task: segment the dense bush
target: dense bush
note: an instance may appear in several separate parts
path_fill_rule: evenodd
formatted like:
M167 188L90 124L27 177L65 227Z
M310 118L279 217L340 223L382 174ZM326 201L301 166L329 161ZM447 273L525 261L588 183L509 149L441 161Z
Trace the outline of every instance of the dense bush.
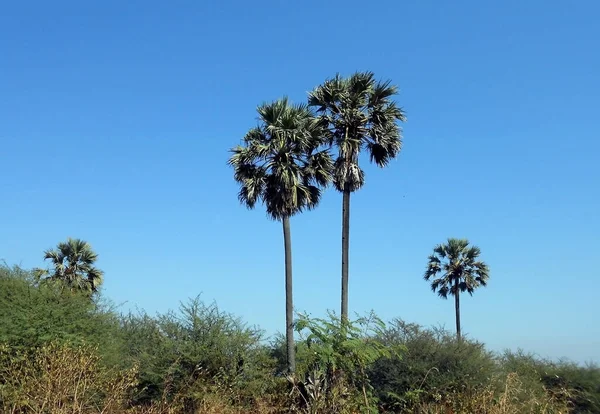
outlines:
M172 399L179 391L185 389L189 397L185 400L186 407L192 409L202 396L217 391L228 395L232 402L243 404L250 403L256 398L269 392L274 383L272 374L276 363L269 355L269 351L262 343L262 331L246 326L240 319L222 311L215 305L206 305L197 298L181 305L179 312L172 312L153 318L143 313L138 315L130 314L123 318L122 328L127 359L139 362L141 390L134 402L146 403L157 398Z
M400 355L378 360L371 369L370 374L371 380L383 407L387 409L410 409L423 402L439 402L456 393L469 397L478 393L490 383L496 371L496 363L492 354L486 351L481 343L464 339L459 343L454 335L442 329L427 329L395 319L381 335L382 342L388 346L403 347L405 351Z
M504 404L506 409L507 397L516 412L553 412L550 407L569 407L573 413L600 413L600 369L595 366L584 367L568 362L553 362L520 352L507 352L499 356L486 351L482 343L466 339L459 343L453 334L438 328L428 329L399 320L394 320L382 334L381 340L388 346L403 346L405 351L402 355L378 360L370 370L371 383L376 391L383 409L392 412L416 410L420 407L436 404L450 407L457 412L470 412L475 409L472 404Z
M331 313L328 319L312 319L303 315L296 323L296 329L300 335L301 362L295 375L290 377L294 395L298 396L296 406L310 413L325 412L335 414L362 412L376 412L377 402L367 373L369 368L374 362L383 357L389 357L397 350L392 347L386 347L376 336L385 325L374 314L352 321L343 322Z
M566 413L595 413L600 412L600 368L548 361L520 352L507 352L498 356L486 351L483 344L467 339L457 343L454 335L441 329L428 329L396 319L386 327L373 315L350 322L343 328L336 318L321 320L302 317L298 320L297 371L295 376L286 378L285 342L281 336L268 343L259 329L247 325L238 318L196 298L182 304L177 311L155 316L143 313L120 315L105 304L101 295L92 297L38 284L30 272L16 267L0 266L0 409L13 413L127 413L131 414L222 413L334 413L377 412L412 413Z
M0 269L0 341L12 347L26 349L39 346L51 341L56 341L75 344L88 344L97 346L102 356L112 360L118 354L121 346L120 337L119 316L102 304L102 299L93 300L84 295L60 289L56 285L46 284L38 284L31 271L27 271L18 267L10 267L3 265Z
M551 361L539 358L531 354L527 354L520 351L515 352L507 351L500 358L502 366L505 372L514 372L527 380L527 389L548 392L554 396L566 398L569 402L573 413L600 413L600 368L593 364L585 366L578 365L568 361Z

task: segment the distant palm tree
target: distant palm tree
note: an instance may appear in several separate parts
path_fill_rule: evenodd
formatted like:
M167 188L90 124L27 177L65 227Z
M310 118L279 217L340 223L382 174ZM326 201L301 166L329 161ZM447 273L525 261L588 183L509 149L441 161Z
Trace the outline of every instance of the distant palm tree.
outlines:
M290 227L290 217L306 209L313 209L318 203L321 196L321 188L326 186L331 179L332 160L328 152L320 148L323 143L323 131L313 114L306 105L290 105L286 97L271 103L259 106L258 111L260 124L248 132L244 138L243 145L233 148L229 164L233 167L235 180L240 184L239 199L241 203L252 209L259 200L264 204L269 217L282 222L283 227L285 258L286 324L287 368L290 373L295 372L295 351L293 333L292 254Z
M94 266L98 256L92 249L90 244L80 239L68 238L67 242L62 242L58 244L56 249L50 249L44 252L44 260L50 260L52 264L52 269L48 270L42 269L36 269L37 278L48 281L55 281L63 283L69 289L73 291L81 291L90 294L97 292L99 287L103 281L103 272Z
M475 289L481 286L486 286L489 278L489 267L483 262L477 260L480 254L480 249L475 246L469 246L469 240L449 238L446 244L440 244L434 248L434 252L430 257L424 279L431 282L431 288L433 292L437 292L440 297L446 299L449 294L454 296L455 300L456 323L457 339L461 341L460 308L460 292L468 292L471 296Z
M322 122L327 128L330 142L338 148L338 157L335 162L333 182L337 190L343 193L342 220L342 267L341 298L341 319L347 321L348 315L349 240L350 214L350 195L364 185L364 173L358 164L360 151L366 150L372 162L381 167L387 166L390 160L396 157L401 149L401 129L396 121L405 121L405 114L391 98L397 93L397 87L387 82L377 82L372 72L358 72L346 79L338 75L329 79L309 93L309 105L316 108Z

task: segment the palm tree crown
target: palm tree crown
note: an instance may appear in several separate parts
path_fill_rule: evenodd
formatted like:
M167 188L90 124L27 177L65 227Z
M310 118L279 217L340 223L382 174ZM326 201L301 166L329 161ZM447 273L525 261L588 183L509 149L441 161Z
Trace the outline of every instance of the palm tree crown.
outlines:
M434 254L430 255L428 265L423 279L431 282L431 288L433 292L437 292L440 297L447 298L448 294L455 295L460 292L468 292L471 296L475 289L481 286L486 286L489 278L489 267L483 262L477 260L481 252L479 248L475 246L469 246L469 240L449 238L446 244L440 244L434 248Z
M260 125L250 130L243 139L244 145L233 148L229 163L234 169L235 180L240 184L239 199L241 203L252 209L259 200L265 204L267 213L273 220L280 220L316 206L320 199L322 187L326 186L331 179L332 161L328 152L319 148L325 142L322 129L307 106L302 104L290 105L286 97L269 104L263 104L258 109Z
M93 266L99 256L92 249L90 244L80 239L69 238L66 242L62 242L58 244L56 249L50 249L44 252L44 260L51 260L53 270L36 269L38 277L46 280L63 282L69 289L86 292L91 294L97 292L103 281L103 271Z
M347 189L352 193L364 185L364 173L358 164L358 156L362 149L366 148L372 162L381 167L385 167L391 159L395 158L401 149L401 129L396 121L406 121L404 111L391 99L397 92L397 87L387 82L376 81L372 72L358 72L346 79L337 74L334 78L329 79L309 93L309 106L315 107L322 123L327 129L330 142L338 148L338 157L335 163L333 182L338 192Z

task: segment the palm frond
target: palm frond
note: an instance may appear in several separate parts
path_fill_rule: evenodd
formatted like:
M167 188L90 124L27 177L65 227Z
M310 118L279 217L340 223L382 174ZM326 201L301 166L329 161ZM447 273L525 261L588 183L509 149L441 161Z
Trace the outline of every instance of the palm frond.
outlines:
M316 88L308 94L308 102L309 106L317 108L317 112L322 113L329 111L337 115L342 114L342 109L339 105L340 102L347 100L348 88L346 87L347 83L346 79L342 78L340 74L336 74L334 78L328 79L321 85Z
M441 259L443 259L447 257L447 246L442 244L438 245L434 248L434 254L438 255Z
M437 289L437 292L440 297L444 299L447 299L449 293L451 293L451 292L450 288L446 285L443 285Z
M87 273L87 280L89 281L90 287L93 292L97 291L99 286L103 283L103 278L104 272L92 266Z
M308 181L306 182L314 182L321 187L325 187L330 183L333 178L332 170L334 164L330 152L327 150L323 150L308 156L306 162L304 169L304 175Z
M55 264L59 264L63 262L65 257L65 255L60 251L62 250L53 250L49 249L44 252L44 260L50 260Z
M397 86L391 84L390 80L385 81L378 81L372 88L372 92L370 96L369 103L369 107L374 107L389 104L392 97L398 93L398 89Z

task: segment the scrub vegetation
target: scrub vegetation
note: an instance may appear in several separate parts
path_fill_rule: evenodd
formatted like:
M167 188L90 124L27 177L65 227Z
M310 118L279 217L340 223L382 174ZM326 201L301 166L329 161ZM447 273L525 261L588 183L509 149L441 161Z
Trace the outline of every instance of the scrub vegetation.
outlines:
M351 195L369 183L360 164L369 161L384 169L402 151L402 122L406 121L405 111L394 101L398 88L389 81L378 81L371 72L359 72L347 77L336 75L310 91L306 102L293 104L286 97L258 106L258 122L229 153L229 164L239 188L238 201L250 209L263 206L269 219L281 222L284 250L282 275L285 279L286 323L281 336L267 337L260 328L197 297L182 301L174 311L156 315L119 312L101 292L105 274L96 265L98 255L87 241L71 238L40 254L48 268L26 269L6 264L0 265L0 412L15 414L63 414L304 413L308 414L377 413L504 413L600 413L600 367L563 361L552 361L519 351L489 352L482 343L461 334L460 300L487 286L493 274L493 266L483 261L485 253L465 239L450 238L434 246L431 256L423 258L423 287L444 299L453 298L457 331L430 328L398 319L384 322L373 313L350 319L348 293ZM293 300L293 274L291 217L318 208L319 201L329 186L341 193L341 256L340 277L340 310L320 319L294 313ZM295 255L294 260L312 260Z

